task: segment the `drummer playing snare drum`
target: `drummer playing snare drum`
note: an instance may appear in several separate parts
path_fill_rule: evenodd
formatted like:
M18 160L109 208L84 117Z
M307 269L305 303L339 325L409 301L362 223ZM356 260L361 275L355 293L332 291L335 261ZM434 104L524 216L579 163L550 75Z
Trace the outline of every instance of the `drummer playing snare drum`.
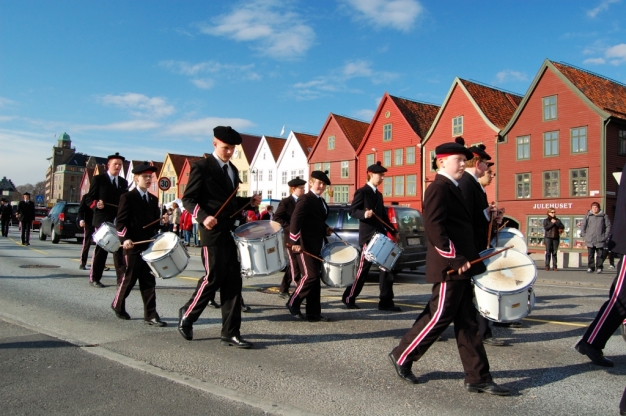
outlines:
M140 254L149 247L149 242L144 242L156 236L159 226L160 213L157 198L149 193L148 189L152 183L153 174L157 169L146 162L135 167L132 171L136 185L135 189L121 195L117 216L116 229L122 245L126 262L126 267L124 275L118 287L115 297L111 306L118 318L126 320L131 319L125 308L125 301L138 280L144 307L144 322L149 325L161 327L166 326L166 322L161 321L156 309L155 278L148 265Z
M342 301L348 309L359 309L355 302L363 287L371 266L372 262L367 259L365 249L367 245L377 232L385 235L389 231L396 235L396 230L389 229L385 224L390 224L385 208L382 193L376 189L383 181L387 169L378 162L367 167L368 183L355 192L350 211L351 216L359 219L359 243L362 247L361 257L354 282L346 288L342 296ZM380 268L379 279L380 291L378 309L387 311L400 312L401 308L394 305L393 280L393 274Z

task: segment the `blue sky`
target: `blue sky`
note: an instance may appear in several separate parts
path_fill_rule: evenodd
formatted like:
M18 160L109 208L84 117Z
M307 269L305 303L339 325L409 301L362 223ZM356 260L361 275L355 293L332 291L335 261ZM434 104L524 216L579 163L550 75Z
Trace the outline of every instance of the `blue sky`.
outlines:
M418 101L441 105L456 75L524 95L544 59L565 62L626 83L626 8L623 0L559 1L278 0L236 1L63 1L0 0L0 176L11 178L16 185L43 180L55 137L67 131L78 151L101 157L118 151L128 158L163 160L166 152L197 155L211 151L212 128L216 125L230 125L244 133L279 136L281 128L318 135L330 111L369 122L384 92Z

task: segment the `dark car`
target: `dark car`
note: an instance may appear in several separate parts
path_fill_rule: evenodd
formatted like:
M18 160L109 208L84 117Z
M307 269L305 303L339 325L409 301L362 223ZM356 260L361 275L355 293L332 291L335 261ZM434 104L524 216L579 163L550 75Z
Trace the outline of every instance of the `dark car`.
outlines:
M79 207L79 203L72 203L64 201L58 201L50 211L47 216L42 219L39 231L39 239L43 241L50 235L53 244L57 244L62 239L71 239L76 238L78 242L82 242L84 234L82 229L77 226L77 216Z
M413 208L392 205L386 208L391 223L398 231L397 243L403 251L401 256L394 265L393 272L397 273L405 269L415 270L418 266L424 266L426 259L426 239L422 217L420 212ZM358 247L358 238L359 220L350 216L349 211L350 205L329 205L329 213L326 223L335 230L343 240ZM328 238L329 242L339 241L337 235L333 234Z
M35 209L35 218L32 224L32 228L35 229L39 229L41 224L42 219L46 217L48 214L48 210L46 207L36 206Z

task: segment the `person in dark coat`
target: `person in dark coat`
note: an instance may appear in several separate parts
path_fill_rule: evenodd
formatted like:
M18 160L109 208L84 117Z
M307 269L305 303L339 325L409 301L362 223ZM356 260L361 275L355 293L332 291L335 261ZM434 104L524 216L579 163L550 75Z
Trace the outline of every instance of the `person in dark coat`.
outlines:
M251 198L233 197L240 183L237 168L229 162L237 144L241 144L241 135L230 127L217 126L214 130L214 153L192 164L189 181L183 196L183 205L197 220L200 228L203 262L206 273L199 281L194 293L187 303L179 311L178 332L187 340L193 340L193 326L218 289L220 290L222 317L221 345L242 348L251 348L253 344L242 339L240 335L242 287L241 269L236 244L231 233L235 228L235 218L230 218L250 203L256 207L261 201L261 196L255 195ZM225 205L217 217L216 213Z
M289 243L291 218L297 201L305 192L306 181L297 177L288 182L289 190L290 195L280 201L274 217L274 221L278 222L283 228L285 244ZM279 290L279 296L285 299L289 297L289 288L292 282L297 286L301 276L296 254L287 248L289 259L289 264L283 276Z
M126 299L138 280L141 294L144 305L144 322L149 325L161 327L166 326L166 322L161 320L156 310L155 276L151 272L150 268L140 253L147 249L151 243L143 241L152 239L157 233L159 228L158 220L160 216L157 198L149 193L148 189L152 183L153 173L157 169L145 162L132 169L136 185L134 189L121 195L116 220L116 229L122 245L126 262L125 273L119 285L114 299L111 306L117 317L124 320L131 320L125 308Z
M395 230L388 229L379 219L383 220L387 224L391 224L384 206L383 194L376 188L382 184L387 169L378 162L367 168L368 182L355 192L350 209L350 216L359 219L359 244L362 248L360 259L354 282L346 288L342 296L342 301L348 309L359 309L355 302L364 285L372 264L366 257L365 248L377 232L385 235L389 231L396 234ZM394 305L393 280L393 272L380 269L379 274L379 287L380 291L378 309L395 312L401 312L401 308Z
M563 224L556 216L556 212L554 208L550 208L547 212L547 218L544 219L543 224L544 230L545 258L545 269L546 271L550 270L550 262L552 259L552 271L558 271L557 258L557 253L559 246L560 238L560 234L564 228Z
M321 315L321 288L320 284L322 261L310 255L319 257L327 236L333 231L325 223L328 214L328 207L321 195L331 183L326 172L318 171L312 171L309 183L309 192L298 199L291 219L290 230L290 238L291 248L297 255L297 260L302 276L298 285L289 299L286 306L293 317L302 320L307 320L312 322L329 321L327 317ZM300 307L304 300L306 300L306 315L302 315Z
M1 235L4 237L8 237L8 232L11 221L12 215L13 214L12 207L5 198L2 198L0 202L0 221Z
M34 203L30 199L30 193L26 192L23 195L23 200L19 202L18 207L17 213L21 226L21 235L22 245L30 245L30 234L32 227L32 223L35 218L35 207Z
M79 227L84 228L84 233L82 245L79 269L86 270L86 263L89 251L93 241L92 238L94 232L93 221L93 212L87 204L87 193L81 199L78 212L77 219Z
M265 210L260 213L260 220L273 220L274 214L274 210L272 205L268 205Z
M486 271L485 265L481 261L471 266L470 261L478 259L478 252L475 246L470 211L458 186L458 181L463 174L466 160L474 155L459 143L445 143L436 147L436 162L439 168L437 175L425 192L423 207L424 222L427 240L426 281L433 284L430 300L411 328L389 355L391 361L398 376L409 383L417 384L419 380L412 371L412 364L420 359L448 326L453 323L459 353L465 374L465 388L471 392L484 392L496 395L510 395L509 389L499 386L493 382L486 353L479 334L473 302L473 290L470 277Z
M96 230L105 222L114 223L118 210L120 196L128 190L128 181L119 175L121 169L125 158L117 153L113 155L108 156L107 171L103 173L93 177L89 190L87 194L86 202L93 213L92 225ZM90 284L95 287L101 288L105 287L101 282L102 275L105 268L108 252L96 244L93 254L90 275ZM117 277L117 283L120 283L124 275L126 267L125 268L122 246L118 251L113 254L114 263Z

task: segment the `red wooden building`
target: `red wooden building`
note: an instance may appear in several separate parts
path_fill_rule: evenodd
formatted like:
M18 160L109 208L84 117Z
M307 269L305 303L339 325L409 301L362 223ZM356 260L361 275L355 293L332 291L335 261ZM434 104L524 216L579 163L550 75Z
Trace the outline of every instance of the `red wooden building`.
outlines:
M626 86L593 73L565 64L545 60L523 100L509 122L502 131L497 154L497 198L511 220L520 224L520 229L525 233L530 250L543 250L543 221L549 208L555 208L557 215L565 225L561 238L561 250L581 250L585 248L580 233L580 223L594 201L598 202L611 219L615 211L617 184L611 173L620 171L626 161Z
M356 188L357 179L356 164L356 150L359 146L368 127L369 123L330 113L320 132L314 145L308 156L309 168L309 173L315 170L328 171L332 185L329 192L324 193L325 200L329 203L347 203L351 201Z
M432 160L435 154L435 148L442 143L454 141L456 137L460 136L464 138L467 147L482 143L487 147L487 151L495 161L497 136L500 131L507 124L523 97L515 94L455 77L455 79L423 143L423 168L424 188L435 179L436 172L432 168ZM496 201L496 188L492 181L492 185L486 188L489 201ZM498 174L494 180L498 181Z
M201 156L192 156L186 158L182 166L179 176L179 185L177 190L178 198L182 199L189 180L189 176L191 168L191 164L204 158Z
M381 190L385 198L385 204L396 203L403 206L412 207L421 210L422 196L421 186L422 182L421 167L421 143L439 111L439 105L427 104L393 96L385 93L382 98L363 140L357 151L358 169L358 187L363 186L367 181L367 166L379 161L388 169Z

